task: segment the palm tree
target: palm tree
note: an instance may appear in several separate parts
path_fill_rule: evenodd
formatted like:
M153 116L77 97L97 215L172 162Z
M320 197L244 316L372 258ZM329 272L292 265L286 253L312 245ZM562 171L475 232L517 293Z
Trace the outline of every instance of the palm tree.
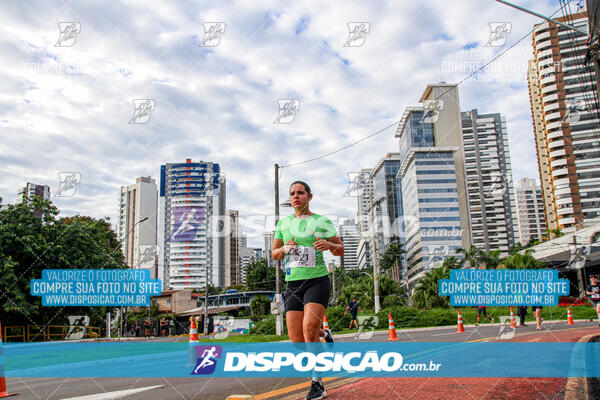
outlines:
M463 261L469 262L469 267L475 268L479 267L481 261L482 255L482 251L473 246L471 246L469 250L462 248L458 248L456 251L457 254L463 254Z
M559 227L554 229L547 229L545 235L542 235L542 241L548 241L559 237L564 236L564 234Z
M398 269L399 264L401 264L401 255L405 252L401 243L397 242L393 242L388 245L380 261L380 267L383 272L388 272L392 268Z
M485 264L488 269L496 269L500 262L500 256L502 252L501 250L491 250L493 251L485 252L481 251L480 253L481 261L482 264Z
M533 251L529 249L523 253L519 253L512 255L510 255L502 260L498 267L500 269L537 269L546 268L547 264L544 262L536 259L533 255Z
M441 279L448 279L450 276L450 268L444 267L438 267L426 273L424 278L420 280L418 285L415 289L412 297L414 306L420 308L434 308L436 307L449 308L449 298L446 296L441 297L438 293L438 281Z

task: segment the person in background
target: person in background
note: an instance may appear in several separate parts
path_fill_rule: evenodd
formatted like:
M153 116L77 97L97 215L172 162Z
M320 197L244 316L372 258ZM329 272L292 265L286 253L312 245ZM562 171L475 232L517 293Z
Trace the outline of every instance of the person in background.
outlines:
M524 326L522 327L528 326L525 324L525 320L527 312L527 306L519 306L517 310L517 314L519 315L520 321L520 326Z
M351 302L348 305L344 313L344 317L348 312L350 312L351 318L349 329L353 329L352 328L353 323L356 327L357 330L358 328L357 319L357 315L359 311L362 311L357 302L357 298L353 297Z
M532 306L531 308L534 313L536 320L537 325L536 328L537 330L541 330L541 327L543 320L541 317L542 306Z
M144 320L145 332L145 337L149 337L151 332L151 323L150 318L146 318L145 322Z
M600 287L598 284L597 277L591 274L590 278L590 283L587 288L586 295L590 296L590 300L594 308L597 313L599 321L599 327L600 325Z
M160 321L161 336L167 336L168 324L168 323L164 317L162 317Z
M479 305L477 311L477 321L476 326L478 326L480 322L480 316L483 315L490 320L490 322L493 326L494 320L494 319L487 314L486 307L481 305Z

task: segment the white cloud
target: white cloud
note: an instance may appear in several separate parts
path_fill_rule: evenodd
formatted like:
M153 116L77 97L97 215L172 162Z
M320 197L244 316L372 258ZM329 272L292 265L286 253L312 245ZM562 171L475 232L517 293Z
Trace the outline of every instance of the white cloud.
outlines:
M513 27L507 46L528 32L539 19L495 3L445 2L440 0L428 3L410 2L380 4L328 2L294 3L236 1L203 9L191 2L149 4L139 1L70 3L54 2L11 3L2 10L0 54L5 61L0 67L4 91L0 94L1 166L0 196L7 202L14 202L18 188L30 181L58 189L58 172L79 171L82 177L79 193L74 198L54 198L63 212L113 217L117 214L116 195L120 186L133 183L138 176L152 175L158 182L160 164L191 159L219 162L228 179L228 207L247 215L273 212L273 163L284 165L315 157L356 141L400 118L405 107L416 103L426 84L443 80L442 61L471 45L486 60L503 49L481 48L489 38L489 22L510 21ZM334 215L355 215L355 199L344 197L346 172L373 166L386 153L398 149L393 129L328 158L282 171L282 201L288 184L297 178L309 181L315 193L313 207L316 212ZM484 82L483 77L460 86L462 109L478 108L481 113L499 112L507 116L515 180L536 170L526 82ZM59 35L58 22L81 22L81 32L74 47L54 47ZM348 36L347 22L370 22L370 31L362 47L342 47ZM133 99L155 99L156 108L147 124L128 124L133 114ZM198 47L204 36L203 22L226 22L226 30L218 47ZM300 108L292 124L273 124L278 112L278 99L300 99ZM525 61L531 54L529 38L513 50L517 61ZM548 15L558 7L555 3L530 2L523 4Z

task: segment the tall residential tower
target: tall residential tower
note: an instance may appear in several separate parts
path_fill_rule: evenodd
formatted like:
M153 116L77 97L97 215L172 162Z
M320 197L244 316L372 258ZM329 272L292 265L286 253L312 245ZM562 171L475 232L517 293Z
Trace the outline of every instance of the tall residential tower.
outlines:
M225 265L226 261L225 246L225 231L224 226L226 183L218 163L200 161L196 163L189 159L184 163L169 163L161 166L159 206L160 217L158 226L159 242L164 251L159 259L159 273L162 273L164 287L173 289L194 288L205 288L207 283L221 287L225 286Z

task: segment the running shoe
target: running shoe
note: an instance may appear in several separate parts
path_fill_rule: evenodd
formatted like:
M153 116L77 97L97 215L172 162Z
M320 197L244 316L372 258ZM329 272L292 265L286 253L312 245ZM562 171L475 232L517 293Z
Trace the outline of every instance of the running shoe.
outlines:
M491 318L491 325L495 324L494 323L494 318Z
M324 399L327 395L322 383L313 380L311 384L311 386L310 390L305 399L308 400L315 400Z
M330 329L325 329L324 332L324 337L325 341L329 343L333 343L334 341Z

